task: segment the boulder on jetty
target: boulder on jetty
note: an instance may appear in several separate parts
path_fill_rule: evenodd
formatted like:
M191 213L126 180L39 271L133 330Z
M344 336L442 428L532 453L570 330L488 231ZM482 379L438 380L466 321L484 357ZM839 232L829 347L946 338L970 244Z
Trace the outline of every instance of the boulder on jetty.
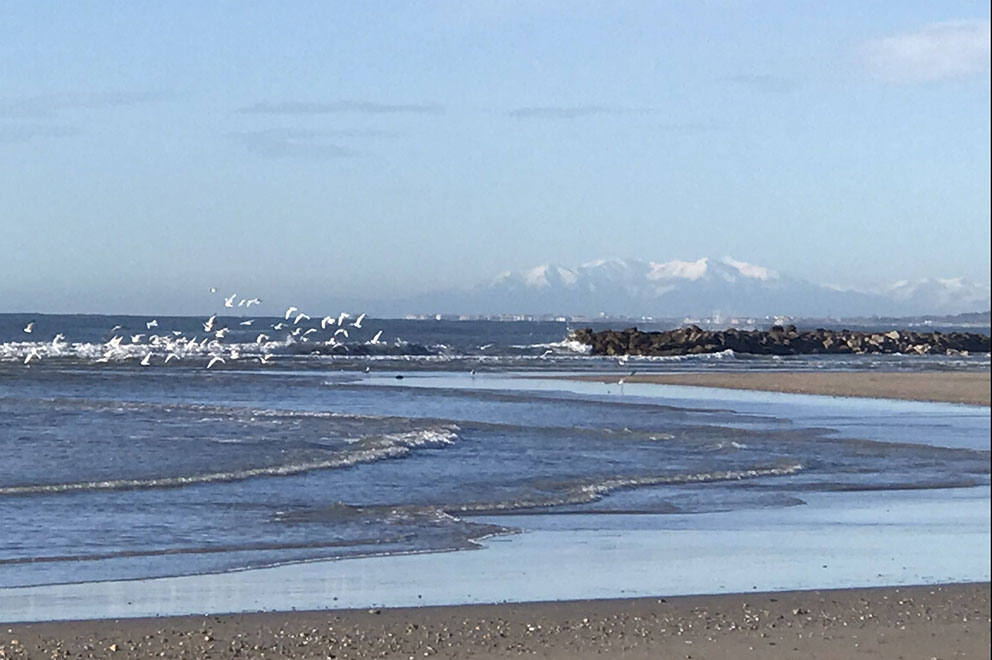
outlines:
M990 337L982 334L955 332L948 333L903 331L873 332L819 329L801 332L794 326L773 326L769 331L721 330L706 330L693 325L673 330L657 332L643 332L634 327L619 331L607 330L596 332L589 328L574 331L569 338L591 347L591 355L665 356L710 353L732 350L737 353L768 355L831 354L896 354L961 355L990 352Z

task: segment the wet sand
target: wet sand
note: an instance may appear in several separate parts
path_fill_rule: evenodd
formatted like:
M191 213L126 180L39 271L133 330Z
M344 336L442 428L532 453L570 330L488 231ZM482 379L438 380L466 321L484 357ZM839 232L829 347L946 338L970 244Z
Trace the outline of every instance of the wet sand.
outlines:
M569 379L597 382L616 382L622 377L626 383L646 383L813 394L835 396L880 398L959 403L990 406L990 372L932 372L928 373L864 372L732 372L616 375L612 376L574 376Z
M861 658L989 658L990 628L990 584L976 584L591 601L281 613L3 625L0 629L0 658L424 658L497 658L527 655L553 659L605 657L710 659Z

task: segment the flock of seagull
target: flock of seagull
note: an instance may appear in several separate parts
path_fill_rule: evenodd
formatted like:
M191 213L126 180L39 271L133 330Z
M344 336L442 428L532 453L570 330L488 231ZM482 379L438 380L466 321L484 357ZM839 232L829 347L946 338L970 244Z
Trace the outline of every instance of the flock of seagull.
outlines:
M245 359L242 355L243 344L226 345L221 342L232 329L219 323L217 313L202 322L204 335L187 336L182 331L172 330L167 333L150 333L159 326L158 319L150 319L145 324L146 333L129 334L119 324L110 330L95 363L107 363L113 360L117 361L141 354L139 365L150 368L157 357L163 365L173 361L207 356L206 370L229 361ZM362 313L352 320L351 314L342 311L336 317L328 315L311 324L312 317L291 305L284 313L283 320L273 324L264 332L260 332L253 343L261 354L251 356L263 365L271 363L274 348L298 342L318 341L317 333L332 331L322 342L327 345L336 346L344 344L340 338L348 340L350 331L362 329L366 314ZM223 298L225 308L250 308L263 302L258 298L238 298L237 293ZM49 354L58 355L68 344L63 333L58 333L51 341ZM32 348L22 361L26 366L43 358L38 348ZM381 338L383 331L379 329L367 343L374 345L382 344ZM35 323L32 319L23 329L24 334L35 334ZM259 319L246 319L238 322L239 326L250 327ZM286 330L285 338L281 340L273 339L274 334ZM143 353L133 347L146 347ZM217 293L216 288L210 288L211 295Z

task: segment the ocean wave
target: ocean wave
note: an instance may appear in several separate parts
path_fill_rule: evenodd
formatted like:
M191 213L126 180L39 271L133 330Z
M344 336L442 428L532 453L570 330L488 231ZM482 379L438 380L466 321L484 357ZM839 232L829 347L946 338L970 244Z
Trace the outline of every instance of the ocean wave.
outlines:
M776 466L761 466L747 469L675 474L603 478L597 481L566 484L557 492L544 496L492 502L477 502L445 507L446 512L458 514L485 514L506 513L529 509L585 504L597 501L616 491L642 487L710 483L780 476L791 476L804 470L804 464L795 462Z
M55 494L90 491L163 489L210 483L238 481L261 477L273 477L290 476L320 470L347 468L355 465L408 456L414 449L428 447L438 448L453 445L457 440L457 425L444 426L361 438L349 445L346 451L334 451L330 457L306 461L189 475L159 477L98 480L69 483L16 485L0 487L0 496L16 496L42 494Z

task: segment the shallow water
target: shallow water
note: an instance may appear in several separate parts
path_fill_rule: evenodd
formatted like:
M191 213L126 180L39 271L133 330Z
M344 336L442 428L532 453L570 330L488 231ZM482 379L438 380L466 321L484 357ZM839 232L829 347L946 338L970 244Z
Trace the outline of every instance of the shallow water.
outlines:
M213 371L200 368L146 369L125 364L112 367L47 364L0 366L0 526L0 576L2 587L219 572L317 559L464 549L487 537L517 529L509 514L700 514L731 511L773 511L802 504L809 493L964 487L989 484L988 409L932 404L867 403L845 409L799 396L774 400L688 393L684 388L616 387L452 372L409 372L402 381L389 374L302 369Z

